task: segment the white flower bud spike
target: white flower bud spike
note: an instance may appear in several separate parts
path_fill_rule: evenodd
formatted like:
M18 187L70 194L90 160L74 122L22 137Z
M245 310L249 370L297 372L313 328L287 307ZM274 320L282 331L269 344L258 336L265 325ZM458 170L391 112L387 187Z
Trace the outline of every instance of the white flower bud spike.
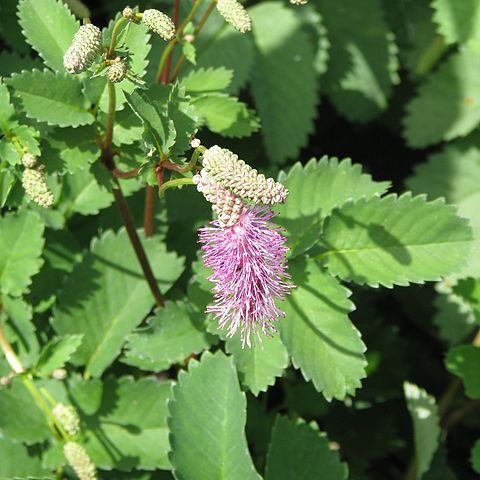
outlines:
M251 30L252 26L251 18L246 10L241 3L236 0L217 0L217 10L231 26L241 33L245 33Z
M26 168L23 173L22 178L22 185L28 197L35 203L45 208L50 208L54 203L54 197L48 186L44 171L44 165L34 168Z
M126 77L127 73L127 66L125 62L121 60L119 60L110 65L107 70L107 78L110 82L114 83L118 83L122 81Z
M76 409L70 405L65 405L59 402L52 410L53 414L68 434L72 436L76 435L80 429L80 421Z
M75 442L67 442L64 447L64 454L68 463L76 473L80 480L97 480L97 475L96 468L85 449L80 445Z
M149 9L144 11L142 19L144 24L151 30L156 33L167 42L175 38L176 33L175 30L175 26L172 20L166 15L159 11L155 9Z
M100 29L92 24L88 24L80 27L80 28L74 36L71 45L64 56L64 66L67 72L74 74L82 73L91 66L100 52L102 47L102 35Z

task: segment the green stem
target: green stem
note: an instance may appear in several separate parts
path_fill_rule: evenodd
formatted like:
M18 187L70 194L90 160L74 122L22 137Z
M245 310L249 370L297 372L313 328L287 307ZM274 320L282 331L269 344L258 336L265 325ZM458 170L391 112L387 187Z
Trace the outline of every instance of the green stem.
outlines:
M120 30L124 23L128 21L128 19L124 17L121 17L116 23L113 29L112 34L111 40L107 55L107 59L111 59L114 57L117 40Z
M437 34L432 41L423 52L418 60L413 72L417 76L422 76L428 73L431 69L437 62L443 54L448 47L443 36Z
M45 415L49 420L50 426L54 435L57 436L57 429L64 440L68 441L69 437L61 425L53 414L51 409L33 382L30 374L26 374L22 364L5 335L3 325L0 323L0 347L2 350L7 361L14 372L20 375L23 384L31 394L40 410L42 410Z
M178 43L185 28L192 19L200 6L204 0L196 0L191 10L187 16L177 30L175 38L168 43L162 55L157 69L156 78L156 82L160 83L162 77L163 71L166 65L168 59L175 45Z
M113 131L115 118L116 102L116 98L115 85L112 83L107 81L108 89L109 101L107 119L107 125L105 133L104 145L104 149L111 152L112 143L113 137Z
M191 177L184 177L165 182L160 188L159 191L159 196L163 196L166 190L170 188L176 187L184 185L193 185L193 181Z
M216 5L216 0L213 0L203 15L194 31L193 35L195 40L205 24ZM183 53L174 68L170 81L171 83L178 75L180 70L186 59L186 57Z

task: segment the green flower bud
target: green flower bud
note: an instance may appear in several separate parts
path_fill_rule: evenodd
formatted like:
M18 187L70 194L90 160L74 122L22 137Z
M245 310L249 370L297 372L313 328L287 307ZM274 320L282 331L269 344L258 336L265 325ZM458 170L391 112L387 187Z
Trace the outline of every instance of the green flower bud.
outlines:
M85 449L75 442L67 442L64 447L64 454L68 463L76 473L80 480L97 480L97 475L96 468Z
M79 417L75 408L70 405L67 406L59 402L52 410L53 414L68 434L74 436L79 432L80 428L80 421Z
M237 196L217 183L210 177L207 177L202 170L202 175L196 175L193 177L193 181L197 186L197 190L203 194L206 200L212 203L212 209L217 215L219 223L222 228L234 225L238 220L242 211L244 204L241 198Z
M244 33L251 30L252 26L251 19L248 13L241 3L236 0L217 0L217 9L219 13L223 16L225 20L235 28L238 32Z
M114 83L118 83L122 81L126 77L127 71L127 66L125 62L119 60L109 66L107 70L107 78L110 82Z
M203 158L203 164L202 175L210 177L216 182L236 195L242 198L256 203L260 202L269 205L284 202L288 194L288 190L281 184L275 181L271 178L267 178L238 158L238 156L227 149L223 149L218 146L213 146L205 151Z
M30 153L25 153L22 158L22 163L25 168L34 168L37 162L37 157L34 155Z
M27 195L32 201L45 208L51 207L54 203L54 199L53 194L48 187L44 171L44 165L38 167L25 169L22 176L22 185Z
M165 40L169 41L175 38L176 33L175 30L175 26L172 20L166 15L159 11L155 9L148 9L143 12L143 22L148 28L156 33Z
M80 73L88 69L93 63L100 52L102 47L102 35L99 28L91 24L82 25L73 38L71 45L64 56L64 66L67 72L74 74Z

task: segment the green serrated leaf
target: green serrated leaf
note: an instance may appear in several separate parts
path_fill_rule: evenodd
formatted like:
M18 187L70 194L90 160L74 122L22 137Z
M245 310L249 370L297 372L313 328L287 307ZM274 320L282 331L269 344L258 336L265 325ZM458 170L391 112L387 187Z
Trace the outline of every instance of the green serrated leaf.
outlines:
M281 163L297 155L301 147L305 145L309 135L312 131L318 99L317 86L318 74L312 67L314 60L314 46L302 28L302 20L281 2L264 2L255 6L249 10L254 26L253 32L256 46L256 66L251 75L251 88L255 103L262 122L262 130L268 155L272 162Z
M443 35L448 43L468 43L478 48L480 45L480 5L477 0L463 0L459 2L455 0L432 0L432 7L434 11L433 18L438 27L438 31Z
M475 443L472 449L471 454L471 462L475 472L480 473L480 439L475 442Z
M110 377L103 384L103 393L100 406L94 415L83 416L83 400L89 402L89 398L84 398L78 405L84 425L81 443L83 444L97 467L109 470L113 468L123 471L130 471L134 469L143 469L150 470L171 468L167 456L168 451L167 402L171 396L171 382L160 383L154 378L144 378L137 381L130 377L123 377L119 379Z
M160 107L160 102L158 98L151 96L143 90L142 92L135 92L126 95L128 103L134 112L140 119L144 125L146 131L153 142L152 142L159 152L166 154L174 142L174 135L172 139L172 128L167 117ZM168 100L168 92L166 87L160 85L156 87L156 91L164 90L163 94ZM154 97L156 101L152 101Z
M480 366L480 347L472 345L464 345L455 347L448 352L445 362L448 370L462 379L465 386L465 391L468 396L475 399L480 398L480 378L478 374Z
M320 12L324 21L330 45L330 60L329 67L323 78L327 92L338 111L352 121L364 122L373 118L387 108L393 85L398 82L398 67L397 50L394 42L394 38L385 21L382 7L379 0L366 0L352 3L348 0L341 0L333 2L326 0L318 0Z
M41 442L51 437L51 432L49 428L44 414L37 406L31 394L25 387L19 378L14 378L8 387L0 387L0 412L7 412L9 413L0 415L0 430L1 436L10 440L22 442L28 445Z
M237 335L226 340L226 350L233 355L235 365L239 374L242 385L252 392L253 395L258 396L260 392L266 392L268 387L274 385L276 378L281 376L288 365L288 354L286 349L280 339L279 335L269 338L263 338L261 343L257 342L253 347L249 348L248 347L242 348L240 337Z
M364 197L368 198L385 193L390 186L389 182L374 182L369 175L363 174L360 164L352 164L350 160L346 159L339 162L336 158L323 157L320 161L312 159L304 166L297 162L287 173L281 172L278 179L290 191L286 203L274 208L280 214L274 221L284 227L287 233L292 257L302 253L319 241L321 229L321 221L336 207L342 205L349 200L354 200Z
M475 227L480 227L480 212L478 208L480 200L480 149L473 146L467 147L460 142L456 142L445 147L443 151L429 156L428 161L416 166L414 175L407 180L406 185L415 193L426 193L430 199L445 197L446 201L457 206L459 215L470 219L471 225Z
M204 316L195 311L187 302L167 302L164 308L160 309L155 316L149 319L148 326L128 336L124 354L121 360L125 363L146 370L158 372L168 369L172 364L182 362L191 354L197 354L208 348L211 344L215 342L215 338L207 333L204 324Z
M75 173L79 170L88 169L93 162L99 158L101 152L100 147L96 141L97 129L93 126L85 126L83 127L57 129L50 133L46 140L51 148L45 149L45 143L44 146L42 160L48 173L52 173L56 172L61 173ZM115 127L120 128L116 123ZM113 131L116 133L117 129Z
M480 121L480 79L477 74L480 67L480 55L470 50L466 49L454 54L426 79L419 89L417 95L407 104L404 122L404 136L407 142L411 147L420 148L446 140L462 137L474 130Z
M43 233L45 227L39 216L30 211L24 210L6 215L0 219L0 291L4 294L20 296L31 283L31 277L39 271L43 261L40 257L44 244Z
M32 321L32 308L21 298L12 298L4 295L1 299L3 310L0 314L0 321L5 320L5 333L7 338L14 347L16 352L25 368L31 367L36 361L40 349L35 326Z
M439 280L443 276L459 271L465 263L471 248L472 235L471 230L464 220L456 216L455 208L444 204L443 198L428 203L424 196L413 197L409 192L399 197L395 193L382 198L360 199L333 211L331 216L326 221L324 231L324 242L328 250L319 256L325 260L330 273L343 279L373 286L383 285L387 287Z
M198 38L197 49L197 67L221 69L225 68L234 72L232 80L228 88L228 93L236 93L245 86L248 81L255 59L254 50L254 44L251 35L246 35L234 30L233 28L225 28L225 21L215 9L203 28L202 33Z
M289 269L292 276L292 282L297 286L282 304L282 308L285 312L285 318L280 319L280 332L282 340L291 356L294 367L300 369L307 381L312 380L315 387L328 401L333 398L342 399L349 394L353 395L356 388L360 387L360 380L365 377L366 361L364 355L365 347L358 331L348 318L348 314L355 308L349 299L350 292L327 273L313 260L299 259L290 263Z
M244 480L261 478L257 473L250 457L244 431L246 420L246 404L245 395L241 392L232 359L227 357L220 351L213 355L206 351L202 356L200 362L190 361L189 372L180 372L177 385L173 388L173 400L168 404L170 416L168 420L171 450L170 459L177 479L188 480ZM202 458L202 469L198 468L198 458Z
M15 112L13 107L10 102L10 95L8 89L4 83L2 82L0 77L0 130L5 132L8 127L8 120L13 116Z
M24 445L18 443L14 443L7 439L0 438L0 457L2 460L0 463L0 476L7 476L4 478L20 478L19 476L31 478L30 475L40 475L49 473L46 469L42 468L41 462L41 458L30 453Z
M404 384L404 394L407 402L407 406L413 422L416 462L416 478L419 480L422 476L429 468L440 441L440 432L438 410L435 399L424 390L413 384L406 382Z
M227 136L233 136L237 137L252 134L258 127L258 122L253 121L252 123L248 122L249 111L244 103L235 98L224 95L210 95L203 96L193 101L193 104L199 115L199 117L204 118L207 125L211 131Z
M453 288L453 292L464 302L471 308L476 316L480 320L480 279L466 278L459 280Z
M17 53L13 52L2 51L0 54L0 76L5 77L11 76L13 72L19 72L23 70L31 70L35 68L39 69L43 68L43 62L39 59L34 59L29 56L22 56Z
M93 215L98 214L100 210L110 206L114 201L112 193L100 186L97 181L94 175L87 170L77 170L74 175L65 175L62 179L63 183L62 194L57 208L67 217L71 216L74 213L79 213L83 215Z
M94 240L90 250L84 257L81 263L77 265L59 293L52 323L58 334L80 334L88 331L79 349L72 358L73 363L86 366L87 375L100 376L119 354L126 337L144 318L153 306L154 300L129 240L126 232L123 228L118 234L108 231L99 239ZM183 261L174 254L166 252L165 246L153 238L143 241L146 253L154 270L160 289L166 291L183 271Z
M271 440L267 456L266 480L285 480L296 479L313 480L318 479L320 471L322 478L330 480L348 480L348 467L340 461L338 453L330 449L326 434L319 432L318 427L315 423L308 425L302 421L292 422L281 416L277 416L272 432Z
M36 366L35 367L35 373L40 376L46 376L51 374L55 369L62 368L72 355L79 347L83 339L83 335L64 335L66 336L56 337L49 341L46 346L42 349Z
M82 83L77 77L63 73L56 73L46 70L42 72L37 69L30 72L25 71L20 74L13 74L11 78L7 80L8 84L14 88L14 95L19 98L28 118L32 118L41 122L45 122L49 125L57 125L62 127L86 125L94 122L94 116L87 109L89 105L82 93Z
M223 67L217 68L201 68L192 71L179 82L185 89L188 94L197 95L203 95L215 93L218 93L226 89L232 81L234 71Z
M46 65L57 71L64 71L63 57L70 45L73 37L79 27L79 23L62 1L56 0L21 0L18 5L18 10L19 22L22 28L27 41L40 55L44 60Z

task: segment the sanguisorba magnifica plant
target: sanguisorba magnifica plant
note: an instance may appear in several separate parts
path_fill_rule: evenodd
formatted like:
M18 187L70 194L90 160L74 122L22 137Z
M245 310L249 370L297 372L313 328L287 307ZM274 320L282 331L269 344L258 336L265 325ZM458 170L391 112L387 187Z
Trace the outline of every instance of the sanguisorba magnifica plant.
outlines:
M434 162L469 172L480 181L480 154L465 140L419 168L408 182L415 193L387 193L391 183L375 181L351 161L325 157L288 165L287 160L298 159L312 132L320 93L326 93L335 109L351 122L367 123L387 108L392 89L401 80L400 62L411 73L410 84L421 80L445 54L452 55L424 83L406 108L405 137L410 147L421 147L471 133L480 120L476 103L478 76L480 26L471 26L472 39L460 34L451 18L480 18L473 1L457 13L454 0L421 1L399 0L405 8L385 6L378 0L355 2L340 0L240 2L236 0L189 0L141 1L139 6L103 1L101 14L113 13L105 29L79 0L2 0L0 29L5 50L0 53L0 345L0 479L176 479L195 480L398 478L456 478L436 475L447 459L442 433L473 405L454 397L462 383L453 381L437 405L408 368L402 371L403 391L413 422L415 448L402 448L409 432L380 431L381 445L350 446L348 436L361 437L357 417L372 411L369 428L375 428L378 405L398 401L398 387L367 385L355 396L368 372L376 378L380 357L405 348L386 322L375 332L362 318L377 316L369 287L390 287L436 281L440 292L470 316L456 342L471 341L448 352L447 369L464 380L468 397L479 398L480 337L471 326L479 317L478 208L464 208L461 197L436 187L448 182ZM456 118L438 88L464 68L466 79ZM345 282L351 283L360 306L353 323L349 316L355 308ZM375 348L370 357L360 332L363 325ZM480 470L479 443L472 453L473 467ZM436 101L439 106L431 121L422 119ZM434 31L421 29L411 7ZM442 199L460 203L461 215ZM409 37L411 31L424 32L425 38Z

